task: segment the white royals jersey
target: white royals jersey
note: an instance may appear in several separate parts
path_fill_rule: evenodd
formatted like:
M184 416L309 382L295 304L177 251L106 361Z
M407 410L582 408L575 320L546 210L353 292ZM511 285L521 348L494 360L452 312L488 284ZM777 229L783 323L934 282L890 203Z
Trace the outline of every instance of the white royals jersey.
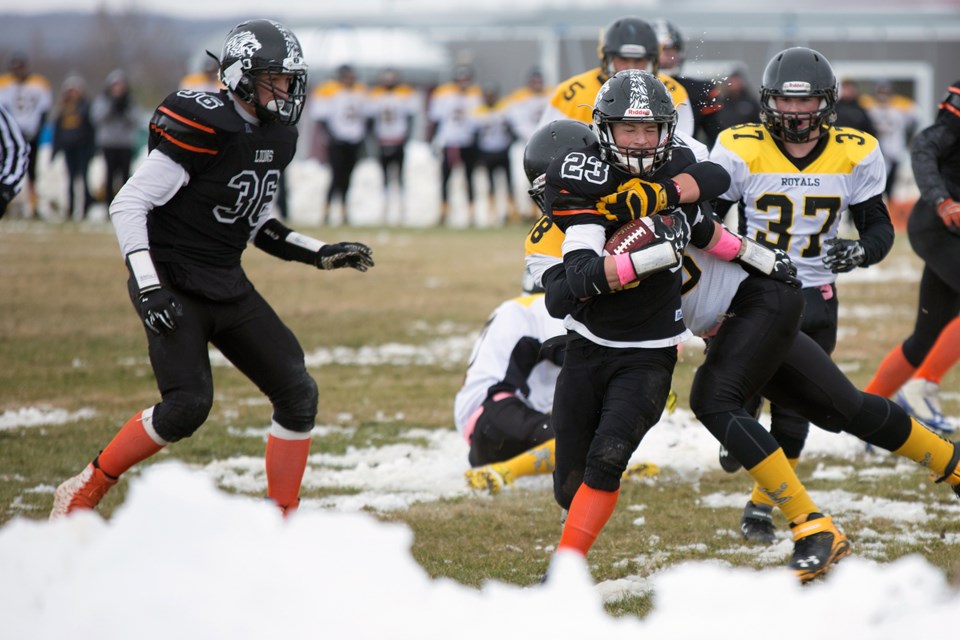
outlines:
M438 124L433 143L440 147L466 147L473 145L475 134L475 122L469 115L482 104L482 94L479 88L472 85L463 91L455 83L447 83L437 88L431 97L428 108L428 118Z
M52 108L52 93L49 83L44 77L37 74L30 74L25 81L19 82L10 73L0 76L0 103L6 108L18 125L24 138L29 141L37 137L40 133L44 115Z
M683 282L681 290L681 305L684 321L688 329L696 336L707 337L713 334L718 326L726 317L731 303L742 281L747 277L747 273L739 264L719 259L689 244L684 250L683 265Z
M454 406L455 427L462 434L471 415L480 407L487 396L488 389L505 378L511 355L518 341L525 337L531 337L543 342L550 338L565 334L562 321L549 315L545 307L543 294L531 294L502 302L492 313L472 350L463 386L455 397ZM552 362L542 361L536 364L527 380L530 391L528 397L518 396L535 410L545 413L551 412L556 383L560 368Z
M828 131L829 139L819 156L803 169L798 169L780 149L765 128L758 124L746 124L723 130L711 152L710 159L725 168L731 176L731 187L720 199L742 203L747 223L746 235L765 245L782 249L788 253L795 264L804 287L816 287L834 282L837 276L822 264L826 240L837 237L842 214L853 204L861 203L883 192L886 180L885 164L878 142L874 137L854 129L834 127Z
M507 97L506 106L507 117L511 127L521 142L526 142L536 130L551 94L545 90L537 92L527 87L522 87Z
M367 130L368 93L363 86L358 84L348 87L333 80L320 85L314 90L310 103L310 115L315 120L325 122L331 136L339 141L350 143L358 143L364 140Z
M368 116L374 120L374 132L379 143L384 146L394 146L404 143L410 136L410 119L417 114L421 107L421 99L419 95L410 85L398 85L392 88L376 87L370 91L368 106Z
M509 149L513 141L507 112L503 101L499 101L494 106L482 105L473 110L470 115L477 133L477 145L480 152L493 153L501 153Z

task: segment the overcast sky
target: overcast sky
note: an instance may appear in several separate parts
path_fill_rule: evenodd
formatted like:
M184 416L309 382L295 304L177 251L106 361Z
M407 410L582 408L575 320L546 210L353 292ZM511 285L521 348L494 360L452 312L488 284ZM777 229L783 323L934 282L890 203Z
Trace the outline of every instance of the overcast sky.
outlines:
M104 6L113 11L136 9L147 12L197 17L235 16L239 14L280 19L332 17L363 12L379 15L392 11L428 10L433 11L458 11L465 7L471 11L508 9L549 6L560 7L597 7L606 5L629 6L631 11L677 9L671 3L660 0L634 0L628 5L619 0L486 0L481 7L442 0L353 0L344 4L333 0L288 0L278 7L269 6L258 0L216 0L198 3L194 0L167 0L161 3L144 0L29 0L0 0L0 13L38 13L52 11L94 11ZM856 9L895 8L904 6L903 0L808 0L807 7L818 6L829 9ZM912 8L957 8L957 0L913 0L909 3ZM755 0L751 6L768 7L767 3ZM712 4L704 0L703 5L708 7Z

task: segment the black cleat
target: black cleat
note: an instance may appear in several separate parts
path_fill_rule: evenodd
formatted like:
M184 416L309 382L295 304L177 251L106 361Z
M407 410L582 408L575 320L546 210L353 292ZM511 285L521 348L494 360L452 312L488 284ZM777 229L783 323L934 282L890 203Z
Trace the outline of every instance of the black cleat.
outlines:
M793 553L788 566L800 579L803 584L823 575L842 558L850 554L851 548L846 536L836 528L830 517L817 513L811 513L806 522L796 525L791 525L795 544Z
M748 501L744 509L740 525L741 532L747 541L769 545L775 543L775 529L772 517L772 505L758 505Z

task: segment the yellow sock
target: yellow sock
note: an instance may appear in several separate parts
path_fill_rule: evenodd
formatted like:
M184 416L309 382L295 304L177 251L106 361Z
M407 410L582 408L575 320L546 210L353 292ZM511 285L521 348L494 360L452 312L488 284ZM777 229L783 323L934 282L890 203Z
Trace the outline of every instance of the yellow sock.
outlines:
M551 439L506 461L490 465L504 478L506 483L511 483L517 478L521 476L551 473L555 466L555 439Z
M897 449L893 453L910 459L928 468L938 478L944 475L944 472L954 453L954 445L950 442L922 426L915 419L911 418L911 431L905 443Z
M789 522L802 521L804 516L810 513L819 511L795 473L781 449L778 449L748 471L768 498L769 503L779 507Z
M761 505L774 506L774 502L765 494L757 483L755 483L751 496L750 501L757 505ZM791 459L787 458L787 461L790 465L794 472L800 459Z

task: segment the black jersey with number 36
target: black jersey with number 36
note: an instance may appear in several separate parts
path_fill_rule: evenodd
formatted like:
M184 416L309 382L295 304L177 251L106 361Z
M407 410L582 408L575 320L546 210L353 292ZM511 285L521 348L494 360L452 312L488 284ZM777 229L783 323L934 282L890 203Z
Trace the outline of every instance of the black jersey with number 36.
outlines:
M150 124L149 149L161 152L185 168L191 179L167 203L154 209L147 218L151 253L155 262L178 287L216 299L226 299L243 293L251 287L240 267L241 256L254 230L269 213L269 206L274 198L282 172L295 155L297 128L268 122L258 126L243 119L225 92L211 93L182 90L168 96L156 110Z

